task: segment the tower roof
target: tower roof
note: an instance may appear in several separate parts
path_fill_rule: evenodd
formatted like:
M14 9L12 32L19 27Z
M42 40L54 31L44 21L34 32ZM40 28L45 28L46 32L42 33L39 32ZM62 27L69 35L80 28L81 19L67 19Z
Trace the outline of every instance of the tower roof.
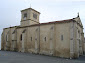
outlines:
M30 9L34 11L39 13L39 14L41 13L36 10L32 8L26 8L28 9L21 10L21 12L26 10L30 10Z

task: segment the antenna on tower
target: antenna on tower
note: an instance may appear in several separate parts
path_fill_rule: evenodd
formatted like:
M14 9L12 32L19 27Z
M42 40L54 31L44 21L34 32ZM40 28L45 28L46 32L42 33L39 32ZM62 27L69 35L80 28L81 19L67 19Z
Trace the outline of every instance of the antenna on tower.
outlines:
M78 16L76 17L79 17L79 13L78 11Z
M30 7L31 9L31 5L30 3Z

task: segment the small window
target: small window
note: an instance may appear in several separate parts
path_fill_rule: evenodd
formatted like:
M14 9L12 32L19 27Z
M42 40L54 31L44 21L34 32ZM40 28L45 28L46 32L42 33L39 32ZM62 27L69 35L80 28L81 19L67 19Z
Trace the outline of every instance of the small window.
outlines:
M61 40L63 40L63 35L61 35Z
M20 39L22 42L22 35L21 33Z
M24 18L27 17L27 13L25 13L24 16Z
M37 14L34 14L33 12L33 16L36 20L37 18Z
M45 40L46 42L46 37L44 38Z
M32 42L32 38L31 36L31 40Z
M80 31L78 31L79 37L80 39Z

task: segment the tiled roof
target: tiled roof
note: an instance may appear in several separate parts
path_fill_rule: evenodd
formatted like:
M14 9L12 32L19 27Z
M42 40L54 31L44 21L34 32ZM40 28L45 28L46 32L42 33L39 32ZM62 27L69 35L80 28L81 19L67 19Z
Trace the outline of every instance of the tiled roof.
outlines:
M21 12L26 10L30 9L39 13L39 14L41 13L32 8L26 8L28 9L21 10Z
M32 25L26 26L18 26L8 27L11 28L15 27L20 28L26 27L37 26L49 24L60 23L65 23L70 22L75 20L72 19L68 19L66 20L54 21L53 22L41 23ZM6 29L5 27L4 29Z
M66 20L56 21L44 23L39 23L42 24L46 24L57 23L61 23L73 21L73 19L68 19Z
M36 24L27 26L20 26L17 28L29 27L33 26L37 26L49 24L60 23L65 23L70 22L75 20L71 19L67 19L67 20L55 21L51 22L43 23Z

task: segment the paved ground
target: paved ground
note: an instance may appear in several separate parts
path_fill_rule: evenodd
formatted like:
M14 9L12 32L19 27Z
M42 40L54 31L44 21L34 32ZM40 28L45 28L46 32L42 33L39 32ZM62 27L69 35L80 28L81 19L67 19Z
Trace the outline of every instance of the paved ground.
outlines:
M0 51L0 63L85 63L85 56L81 56L80 58L76 59L68 59L55 57L49 56L39 55L28 53L15 52L5 51Z

